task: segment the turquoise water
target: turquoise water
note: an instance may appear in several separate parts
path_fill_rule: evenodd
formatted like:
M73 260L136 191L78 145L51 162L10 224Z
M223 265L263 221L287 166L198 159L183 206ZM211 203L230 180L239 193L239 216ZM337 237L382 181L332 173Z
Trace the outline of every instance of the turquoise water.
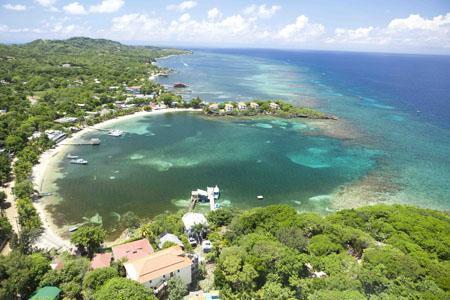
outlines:
M113 127L126 130L127 134L120 138L109 137L103 132L92 132L82 138L100 137L103 143L97 147L74 147L67 152L81 156L89 161L88 166L70 165L67 160L59 163L60 170L65 175L57 180L58 193L64 200L51 207L58 212L56 220L59 224L79 222L83 217L90 217L98 213L107 227L113 225L116 213L120 215L132 210L142 217L147 217L186 206L192 190L218 184L223 192L219 204L225 206L231 205L244 208L273 203L288 203L302 210L326 211L331 208L329 195L339 186L357 178L374 168L379 152L355 146L350 146L337 139L305 135L304 131L313 131L307 125L278 120L230 121L209 120L192 113L175 113L137 118L116 123ZM264 194L264 202L256 200L256 195Z
M338 131L339 135L362 147L380 150L383 154L379 160L377 168L361 181L353 183L349 196L335 197L335 205L346 207L360 203L399 202L446 210L450 207L450 56L433 56L319 52L300 52L269 50L199 50L192 55L162 59L159 64L176 69L172 77L160 79L163 84L169 84L174 81L183 81L190 85L190 97L199 96L211 101L258 98L267 99L279 98L299 105L312 106L337 115L342 119L331 131Z
M313 106L340 117L339 121L301 123L282 120L226 121L208 120L194 114L182 113L139 118L116 123L114 127L128 132L123 138L111 138L99 132L91 133L84 138L100 137L103 143L99 148L81 147L68 150L89 160L88 166L69 165L66 161L59 162L59 172L48 183L48 188L57 190L59 201L50 206L58 225L74 223L98 213L108 228L113 228L118 216L130 210L143 217L150 217L160 213L186 207L191 190L218 184L224 192L219 204L245 208L273 203L287 203L301 210L324 212L339 208L382 202L412 204L448 211L450 190L450 82L444 75L450 72L450 58L404 56L247 50L195 51L193 55L173 57L159 61L160 65L176 69L168 78L159 78L160 82L169 86L178 80L187 83L190 88L182 95L187 98L199 96L208 101L217 101L279 98L300 105ZM255 200L258 194L264 195L265 201Z

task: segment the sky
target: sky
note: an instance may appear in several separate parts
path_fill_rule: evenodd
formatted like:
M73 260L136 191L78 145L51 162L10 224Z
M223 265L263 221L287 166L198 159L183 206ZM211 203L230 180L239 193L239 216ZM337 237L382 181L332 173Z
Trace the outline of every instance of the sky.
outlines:
M450 0L290 0L278 1L234 0L190 0L184 1L119 0L0 0L0 43L21 43L39 39L61 39L77 36L112 39L128 44L188 47L213 47L260 48L335 50L445 54L450 54Z

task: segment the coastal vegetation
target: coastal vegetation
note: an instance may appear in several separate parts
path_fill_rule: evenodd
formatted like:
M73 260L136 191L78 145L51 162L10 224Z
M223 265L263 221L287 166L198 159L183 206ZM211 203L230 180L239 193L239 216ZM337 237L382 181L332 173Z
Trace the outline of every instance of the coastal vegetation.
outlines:
M299 213L291 207L284 205L274 205L243 211L223 207L208 214L208 239L213 243L213 249L206 257L206 262L213 271L209 275L202 271L199 287L205 290L220 289L222 299L442 299L448 298L450 291L450 218L447 213L401 205L380 205L342 211L323 216L312 213ZM64 299L155 299L151 290L124 277L123 267L120 262L105 268L90 270L87 250L78 256L45 252L34 248L29 254L23 254L16 250L7 256L0 256L0 299L26 298L37 288L50 285L60 287ZM136 238L146 235L153 246L158 243L160 232L173 232L180 237L184 236L181 228L180 213L159 215L149 222L143 222L139 230L135 230ZM179 282L170 279L168 286L168 299L181 299L188 292ZM99 234L91 234L99 230L88 226L80 235L86 245L94 243L98 251ZM62 263L62 267L52 270L49 263L57 257Z
M281 100L264 100L266 101L258 100L253 100L255 101L240 102L214 103L204 107L204 113L211 116L230 116L237 117L272 116L280 118L285 118L289 119L294 118L325 119L332 119L336 121L337 117L329 115L314 109L305 107L299 107Z

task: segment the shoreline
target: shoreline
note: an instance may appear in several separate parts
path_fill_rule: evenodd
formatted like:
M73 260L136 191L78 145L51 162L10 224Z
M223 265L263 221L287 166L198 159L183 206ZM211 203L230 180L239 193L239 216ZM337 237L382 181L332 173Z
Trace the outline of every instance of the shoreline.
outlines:
M57 156L62 154L69 145L65 145L65 143L74 141L80 138L87 133L110 126L117 122L124 121L138 117L158 115L169 113L188 112L197 112L201 111L200 109L184 108L170 108L166 109L150 111L142 111L127 115L121 116L87 127L67 138L66 138L62 144L58 144L41 154L38 164L33 166L32 175L32 180L34 187L38 192L42 192L42 186L51 163L55 158ZM38 247L46 249L51 249L53 248L71 251L73 247L70 243L70 239L63 233L63 229L58 227L54 222L51 213L46 210L47 202L45 197L32 202L38 213L42 223L43 232L42 234L35 243Z

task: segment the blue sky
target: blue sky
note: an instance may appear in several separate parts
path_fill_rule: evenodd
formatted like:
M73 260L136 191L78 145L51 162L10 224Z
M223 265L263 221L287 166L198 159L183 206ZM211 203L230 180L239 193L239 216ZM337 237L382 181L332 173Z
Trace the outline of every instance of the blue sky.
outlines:
M40 38L51 39L67 38L73 36L85 36L107 38L133 44L161 45L195 47L201 46L216 47L259 47L303 49L367 51L450 54L450 0L379 0L375 1L361 0L307 0L285 1L219 1L189 0L185 1L121 0L2 0L0 7L0 42L25 42Z

